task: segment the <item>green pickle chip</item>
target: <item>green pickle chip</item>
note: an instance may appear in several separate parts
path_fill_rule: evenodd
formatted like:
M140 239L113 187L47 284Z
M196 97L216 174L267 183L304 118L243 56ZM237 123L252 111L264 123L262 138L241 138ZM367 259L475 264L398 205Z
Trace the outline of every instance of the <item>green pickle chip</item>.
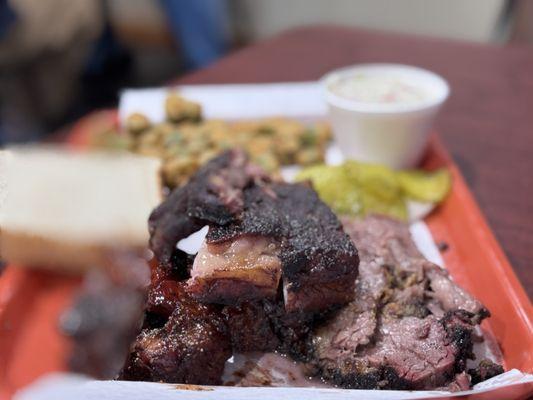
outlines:
M451 189L451 177L449 171L443 168L432 172L427 172L415 170L403 171L397 172L398 180L403 191L407 197L419 201L437 203L443 200Z
M426 202L438 202L444 199L451 186L451 180L448 171L444 169L429 173L422 171L403 171L397 172L383 165L361 163L354 161L348 161L339 166L317 165L303 169L296 177L296 181L310 180L321 199L329 205L336 213L361 216L374 213L387 215L403 220L408 220L407 200L411 199Z
M401 189L395 175L394 171L384 166L375 164L364 164L353 161L349 161L342 164L353 181L362 186L364 190L370 192L375 197L384 201L395 201L401 194Z
M333 208L336 212L341 214L358 215L361 211L362 207L359 190L351 181L349 176L343 168L339 166L318 165L303 169L296 177L296 181L301 181L310 180L322 200Z

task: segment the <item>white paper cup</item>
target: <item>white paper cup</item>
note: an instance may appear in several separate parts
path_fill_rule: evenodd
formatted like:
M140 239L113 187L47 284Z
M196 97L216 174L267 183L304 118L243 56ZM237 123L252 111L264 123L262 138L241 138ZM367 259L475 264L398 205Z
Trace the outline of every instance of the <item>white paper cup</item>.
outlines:
M322 78L322 85L329 112L329 117L335 139L345 157L366 162L385 164L393 168L413 167L420 161L427 143L431 126L436 114L449 95L449 86L443 78L427 70L399 64L362 64L333 71ZM380 74L397 77L408 84L423 89L428 95L422 99L409 103L382 103L351 100L330 90L332 84L359 73L369 74L379 77Z

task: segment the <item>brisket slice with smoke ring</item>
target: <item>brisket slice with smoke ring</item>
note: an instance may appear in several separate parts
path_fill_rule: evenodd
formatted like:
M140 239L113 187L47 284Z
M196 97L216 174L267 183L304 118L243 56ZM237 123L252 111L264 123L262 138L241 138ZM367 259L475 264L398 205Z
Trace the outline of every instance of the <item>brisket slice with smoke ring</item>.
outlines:
M467 357L471 356L472 344L470 339L473 327L455 317L446 317L440 320L431 315L424 318L410 317L399 318L389 317L381 317L378 322L379 327L372 337L369 334L374 326L374 320L364 311L356 314L351 321L340 321L336 319L334 325L327 325L319 329L314 337L315 355L320 366L323 378L345 388L376 389L429 389L443 385L452 379L459 368L463 368Z
M344 226L358 248L361 259L355 299L327 321L314 329L311 339L311 345L314 361L323 378L340 386L349 388L428 389L450 384L454 379L464 386L463 374L467 359L472 358L472 339L474 326L487 316L488 312L480 302L450 280L446 271L424 259L415 246L406 225L388 218L373 216L361 220L343 219Z
M463 310L473 314L473 322L477 323L491 315L484 305L472 295L452 281L447 271L425 259L416 246L412 239L407 224L385 217L371 216L361 220L356 220L348 218L343 219L344 229L350 236L358 248L361 261L360 275L368 274L369 265L374 265L374 269L379 270L378 265L382 266L381 271L386 271L387 279L392 280L395 287L404 287L418 285L424 288L426 296L434 300L441 310L441 316L447 311ZM373 278L368 281L377 281Z

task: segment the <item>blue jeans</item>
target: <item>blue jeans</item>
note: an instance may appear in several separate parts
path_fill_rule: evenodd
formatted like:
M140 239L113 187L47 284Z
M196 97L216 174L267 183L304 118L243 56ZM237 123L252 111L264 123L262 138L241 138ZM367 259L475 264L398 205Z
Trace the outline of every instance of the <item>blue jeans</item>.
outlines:
M206 66L224 54L228 50L229 36L229 23L227 2L223 0L159 0L165 12L171 30L175 40L179 44L183 54L185 69L194 69Z

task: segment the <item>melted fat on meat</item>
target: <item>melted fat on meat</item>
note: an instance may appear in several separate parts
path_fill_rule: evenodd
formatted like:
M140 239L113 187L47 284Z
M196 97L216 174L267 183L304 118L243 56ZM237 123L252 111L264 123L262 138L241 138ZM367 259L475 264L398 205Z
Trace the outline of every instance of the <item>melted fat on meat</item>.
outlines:
M238 300L251 299L275 296L281 275L281 263L278 257L279 247L274 239L257 235L243 235L232 240L214 243L204 242L194 261L189 284L192 293L197 297L205 301L212 301L216 300L231 304Z

